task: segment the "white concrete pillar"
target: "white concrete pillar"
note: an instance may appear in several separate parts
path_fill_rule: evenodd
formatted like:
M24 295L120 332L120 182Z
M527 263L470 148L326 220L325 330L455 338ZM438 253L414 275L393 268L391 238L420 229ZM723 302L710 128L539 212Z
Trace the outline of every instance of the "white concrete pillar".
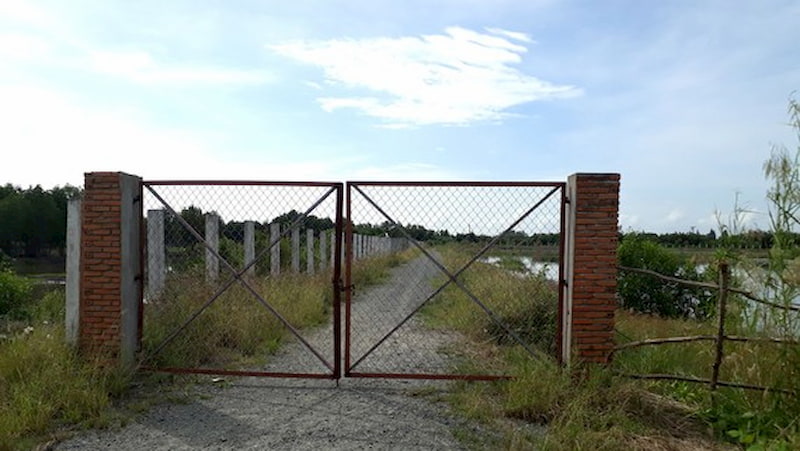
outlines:
M146 298L150 301L157 299L163 291L165 283L166 272L165 249L165 212L161 209L147 211L147 285Z
M327 231L320 231L319 244L319 253L320 257L319 266L321 272L325 271L327 267L328 258L327 235Z
M215 252L219 252L219 216L214 213L208 213L205 217L205 239L208 246L205 253L206 267L206 281L210 283L214 283L218 280L219 272L219 260L211 250L212 248Z
M280 275L280 261L281 257L280 252L280 223L272 223L270 226L270 245L272 245L270 253L270 273L273 275Z
M244 226L244 265L246 266L255 260L255 221L245 221ZM246 275L250 277L254 276L256 272L256 265L253 265L247 270Z
M66 288L65 323L66 341L69 345L74 346L78 345L80 299L80 285L81 217L82 200L78 198L68 200L67 211L67 233Z
M314 257L315 255L315 246L314 229L307 229L306 232L306 272L310 275L314 275L315 263Z
M291 263L292 271L296 273L300 273L300 229L296 227L292 231L291 237L292 251L292 259Z

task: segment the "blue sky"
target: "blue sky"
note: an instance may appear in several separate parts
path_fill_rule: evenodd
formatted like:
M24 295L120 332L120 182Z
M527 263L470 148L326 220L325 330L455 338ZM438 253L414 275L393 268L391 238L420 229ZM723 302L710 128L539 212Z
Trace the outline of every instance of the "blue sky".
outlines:
M364 180L563 180L573 172L618 172L622 174L621 223L626 230L664 231L715 228L714 210L731 211L735 195L754 212L748 219L756 226L767 227L763 165L774 142L795 148L796 136L786 124L787 99L800 85L800 1L562 1L556 0L368 1L223 1L1 0L0 5L0 145L4 154L0 181L23 185L81 184L84 171L121 170L151 179Z

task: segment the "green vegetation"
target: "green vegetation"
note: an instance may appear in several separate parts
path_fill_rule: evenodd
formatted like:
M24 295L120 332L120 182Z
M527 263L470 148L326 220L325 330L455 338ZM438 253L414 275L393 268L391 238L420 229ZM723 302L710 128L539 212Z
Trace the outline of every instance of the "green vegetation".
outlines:
M478 262L458 278L497 314L534 351L535 357L520 347L457 287L449 287L421 312L431 327L459 330L471 342L459 353L461 370L473 372L478 371L513 375L513 380L481 384L461 382L455 384L453 393L447 397L455 410L465 417L481 422L491 433L478 435L463 430L458 434L464 442L477 448L566 450L583 449L681 449L710 441L701 417L688 407L642 389L639 383L616 376L612 370L598 367L568 370L558 365L554 360L557 296L554 284L536 275L521 276L507 269ZM436 248L449 268L460 267L470 255L461 246L449 245Z
M147 364L159 367L239 367L243 359L262 358L279 347L287 332L279 320L262 305L249 291L237 284L231 287ZM327 276L310 277L298 275L286 275L275 279L258 279L251 281L251 285L294 327L302 328L322 323L328 316L332 300L330 284ZM212 297L215 288L196 281L202 280L202 276L187 274L169 281L166 291L159 299L145 306L143 345L144 355L149 356L161 342Z
M695 318L699 319L706 318L713 313L715 302L715 294L704 288L690 287L673 282L665 282L648 275L623 270L618 279L618 291L622 307L637 312L654 314L667 317ZM696 281L701 281L706 277L689 258L665 248L656 243L636 234L628 234L622 241L618 251L619 265L650 270L664 275Z
M796 449L800 443L800 425L796 424L800 413L800 400L794 396L773 392L727 388L722 387L712 395L705 385L676 381L640 383L644 388L683 403L694 416L703 420L717 432L718 437L747 445L754 445L753 449ZM725 355L720 376L722 380L798 391L800 386L800 350L795 346L760 343L729 343L725 343ZM614 367L627 374L670 374L708 378L711 372L714 354L713 342L706 342L652 346L622 351L615 357ZM660 318L654 316L617 312L618 342L649 338L714 334L715 325L709 322ZM728 321L730 335L761 336L765 334L736 326L736 321Z
M78 427L102 427L111 423L118 416L112 408L114 402L124 391L130 376L114 368L103 367L80 357L65 344L63 323L64 309L64 293L58 289L46 293L43 298L25 304L23 312L27 322L0 319L0 433L0 450L31 449L35 444L48 439L56 429Z
M554 355L557 311L557 291L555 285L540 275L516 272L512 273L507 269L486 263L475 262L472 267L459 276L459 280L498 317L499 321L531 348L548 355ZM516 342L505 328L492 319L459 287L451 284L421 312L432 326L458 330L476 342L492 341L497 344L508 345ZM471 255L457 244L437 247L447 268L459 268ZM441 276L434 282L437 287L446 281ZM517 271L516 265L510 270Z
M0 250L12 257L42 257L54 254L63 256L66 237L66 216L67 200L79 193L78 189L70 186L56 187L50 190L44 190L39 186L23 189L7 184L0 187Z
M0 451L30 449L41 443L64 437L75 429L110 426L124 422L126 417L146 409L149 402L158 402L171 392L173 385L188 380L180 377L153 377L146 374L133 374L99 362L88 361L64 343L64 290L49 291L40 299L29 300L21 309L23 321L15 321L0 315ZM241 288L235 288L205 312L182 335L155 357L154 363L161 365L207 365L218 368L241 368L261 364L285 339L286 333L263 307ZM282 293L266 297L282 307L292 304L282 312L297 327L313 326L326 320L331 300L329 276L287 276L253 283L265 293ZM145 351L149 351L200 302L207 301L208 289L187 274L182 280L170 282L168 291L159 304L147 304L143 342ZM388 274L388 269L408 259L412 253L386 256L361 261L354 266L354 280L361 286L378 282ZM162 395L153 401L125 399L135 378L137 386L149 387Z
M4 315L14 319L20 319L25 316L25 309L32 299L33 285L30 280L24 277L16 275L13 271L7 269L5 270L0 270L0 316Z

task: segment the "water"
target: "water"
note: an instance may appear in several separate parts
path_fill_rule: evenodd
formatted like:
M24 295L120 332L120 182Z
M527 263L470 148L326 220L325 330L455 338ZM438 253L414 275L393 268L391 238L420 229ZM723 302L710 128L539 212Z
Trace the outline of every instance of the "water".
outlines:
M514 257L524 265L525 269L525 273L536 274L541 274L548 280L557 282L559 273L559 263L538 261L531 258L522 256L523 257ZM489 256L481 259L482 262L492 264L496 266L500 266L501 257L495 256Z

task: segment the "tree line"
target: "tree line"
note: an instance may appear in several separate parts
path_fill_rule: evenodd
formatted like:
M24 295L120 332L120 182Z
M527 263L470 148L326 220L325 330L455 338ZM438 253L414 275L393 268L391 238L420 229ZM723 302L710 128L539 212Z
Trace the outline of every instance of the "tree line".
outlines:
M8 184L0 187L0 252L12 257L26 257L33 258L51 256L63 257L66 245L66 219L67 199L80 194L80 189L69 185L45 190L39 185L25 189Z
M68 199L81 193L80 188L67 185L46 190L39 185L25 189L9 184L0 187L0 251L11 257L37 258L51 256L63 257L66 245L66 207ZM693 230L689 232L653 233L636 233L642 237L666 247L681 247L712 248L721 246L739 248L768 249L773 246L774 236L770 231L752 230L737 234L729 234L725 231L718 236L714 230L704 233ZM494 236L470 232L466 233L431 229L419 224L404 225L405 233L416 240L436 244L452 242L483 243L489 242ZM536 245L555 246L561 241L558 233L527 233L520 231L510 231L498 241L498 245ZM403 232L388 222L376 224L364 223L354 225L354 231L359 234L398 237L404 236ZM175 245L186 242L188 233L176 218L167 216L165 227L167 244ZM180 215L202 235L204 230L206 212L194 205L181 210ZM220 231L223 236L233 240L243 236L244 223L240 221L220 221ZM332 229L335 225L331 219L309 216L303 220L303 227L319 231ZM300 216L299 212L292 210L271 220L289 225ZM257 230L266 235L269 222L265 221L256 225ZM800 235L794 234L788 238L800 244ZM620 233L621 239L627 234Z

